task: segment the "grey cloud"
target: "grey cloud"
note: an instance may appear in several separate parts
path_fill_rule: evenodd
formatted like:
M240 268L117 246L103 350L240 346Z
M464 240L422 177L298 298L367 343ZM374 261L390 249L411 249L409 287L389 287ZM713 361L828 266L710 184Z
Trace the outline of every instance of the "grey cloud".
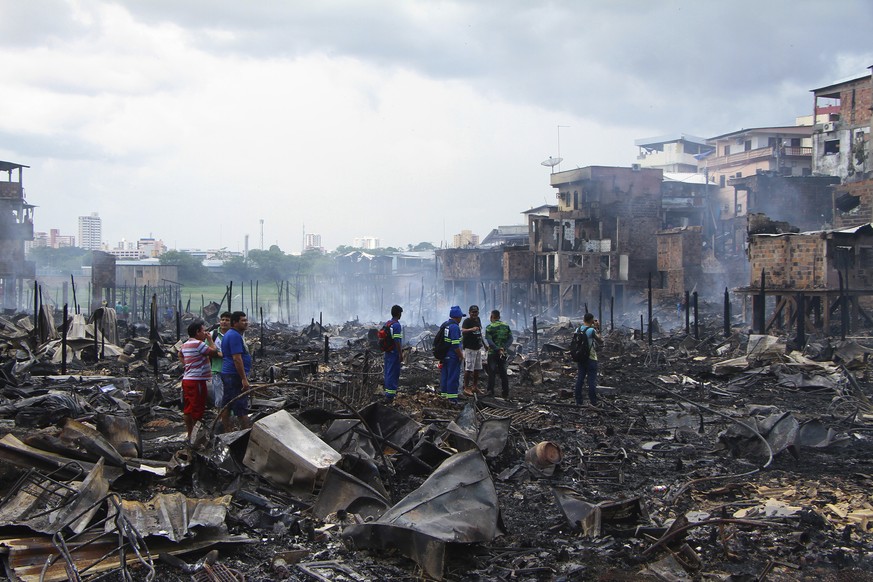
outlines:
M430 77L464 81L484 93L512 101L534 104L616 126L661 126L664 132L681 130L706 135L752 126L791 122L795 116L812 112L808 90L837 80L837 54L873 62L867 34L873 18L873 4L866 0L837 0L824 6L819 0L703 2L673 0L647 3L633 0L527 2L520 0L484 1L399 1L239 2L235 0L151 0L147 2L114 2L145 24L171 24L186 29L193 45L207 52L256 58L292 58L313 54L353 58L385 68L405 68ZM0 0L12 15L0 24L18 44L32 27L34 45L66 35L72 38L88 32L72 21L65 4ZM827 22L840 22L832 37L822 37L822 25ZM790 94L781 94L788 86L800 89ZM94 6L97 0L85 0L84 6ZM17 28L15 20L27 23Z

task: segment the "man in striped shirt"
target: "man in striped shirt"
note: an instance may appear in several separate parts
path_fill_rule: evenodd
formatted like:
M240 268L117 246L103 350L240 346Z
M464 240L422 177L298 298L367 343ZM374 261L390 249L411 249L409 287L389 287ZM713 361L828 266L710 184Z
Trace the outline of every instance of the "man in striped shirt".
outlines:
M210 357L214 355L220 354L211 337L206 331L203 320L196 320L187 327L189 339L183 344L179 353L179 358L184 366L184 371L182 383L183 397L183 412L185 424L189 441L195 423L201 419L205 410L207 394L207 382L211 381L212 375Z

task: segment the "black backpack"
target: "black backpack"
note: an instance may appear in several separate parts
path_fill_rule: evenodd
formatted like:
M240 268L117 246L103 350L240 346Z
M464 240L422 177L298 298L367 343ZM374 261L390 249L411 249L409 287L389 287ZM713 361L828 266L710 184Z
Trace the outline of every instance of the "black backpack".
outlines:
M383 352L392 352L395 348L395 341L393 337L393 333L392 326L395 320L392 319L387 322L378 330L377 335L379 348Z
M434 338L432 351L435 359L440 360L446 357L449 351L450 345L445 338L446 334L447 322L444 322L440 327Z
M573 335L569 350L571 360L578 363L582 363L588 361L590 357L590 340L586 331L591 328L587 326L576 331Z

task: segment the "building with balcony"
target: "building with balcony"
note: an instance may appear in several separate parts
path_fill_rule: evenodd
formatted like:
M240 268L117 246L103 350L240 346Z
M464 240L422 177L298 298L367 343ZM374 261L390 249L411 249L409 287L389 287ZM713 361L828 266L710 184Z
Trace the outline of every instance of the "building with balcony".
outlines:
M35 277L35 263L25 260L25 243L34 239L33 219L34 206L26 202L22 176L24 165L4 161L0 161L0 302L4 308L18 308L24 305L24 285L26 281L32 281Z
M675 134L635 140L635 144L639 149L637 162L641 168L651 168L660 169L667 173L696 173L698 168L698 156L712 149L705 138L684 134Z
M813 158L813 169L816 174L839 177L845 183L864 179L865 175L873 169L870 162L870 143L871 119L873 113L873 80L870 73L862 76L838 82L828 86L811 90L814 96L814 115L816 123L812 136Z

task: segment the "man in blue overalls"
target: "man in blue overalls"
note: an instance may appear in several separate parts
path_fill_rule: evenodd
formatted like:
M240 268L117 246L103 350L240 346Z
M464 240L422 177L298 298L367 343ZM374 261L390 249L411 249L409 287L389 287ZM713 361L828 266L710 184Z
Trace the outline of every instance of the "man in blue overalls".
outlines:
M391 336L395 346L392 350L384 352L384 389L385 399L387 403L392 403L396 395L399 383L399 378L401 366L402 338L402 327L399 321L402 315L402 309L398 304L391 307L391 314L392 318L387 322L391 329Z
M443 359L440 380L441 396L453 403L457 403L460 383L460 369L465 356L461 347L461 332L459 324L465 315L459 306L451 306L449 318L445 323L444 341L450 345L447 355Z

